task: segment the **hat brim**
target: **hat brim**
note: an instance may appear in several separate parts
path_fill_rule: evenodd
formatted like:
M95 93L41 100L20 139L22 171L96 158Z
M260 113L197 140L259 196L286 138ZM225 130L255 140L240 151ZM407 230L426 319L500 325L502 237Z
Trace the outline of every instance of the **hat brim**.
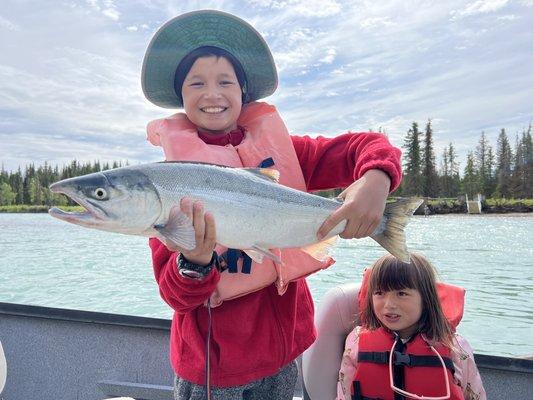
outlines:
M278 82L277 72L273 58L268 46L260 34L249 24L243 20L233 15L219 11L211 10L201 10L183 14L169 21L158 30L150 42L144 58L141 76L142 88L147 99L156 105L166 108L178 108L184 106L175 91L174 86L176 69L183 58L192 51L203 46L213 46L221 48L232 54L241 64L245 72L247 83L247 92L250 102L271 95L276 89Z

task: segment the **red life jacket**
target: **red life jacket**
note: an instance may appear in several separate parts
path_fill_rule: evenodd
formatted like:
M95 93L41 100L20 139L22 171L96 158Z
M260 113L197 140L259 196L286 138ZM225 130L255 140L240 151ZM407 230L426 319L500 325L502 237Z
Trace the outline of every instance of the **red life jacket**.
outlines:
M297 156L287 129L275 107L266 103L255 102L244 105L237 123L245 129L246 135L243 141L237 146L228 145L222 146L207 144L199 137L196 126L181 112L166 118L151 121L147 128L149 141L154 145L162 147L167 161L198 161L234 167L272 167L280 172L279 183L306 192L305 180ZM335 261L330 257L316 254L312 251L293 248L271 250L282 258L283 264L279 265L266 258L259 265L246 256L235 250L217 246L216 250L219 255L224 254L227 261L234 266L223 271L217 288L210 299L211 308L217 306L224 301L239 297L258 290L275 283L281 296L286 291L289 283L332 265Z
M359 335L358 360L352 390L352 400L378 399L389 400L406 398L396 393L391 389L389 375L389 353L395 340L395 334L382 328L373 331L363 330ZM422 396L440 397L446 395L446 388L442 365L427 343L419 333L405 344L400 340L394 350L393 372L395 386L408 392ZM453 381L454 368L450 350L442 345L432 344L444 360L450 386L450 400L464 399L461 388Z
M391 389L389 373L389 355L396 338L395 334L383 328L372 331L362 330L359 337L358 354L358 360L352 387L352 400L367 400L374 399L393 400L406 398ZM394 350L393 365L393 373L395 386L413 394L429 397L440 397L446 395L446 388L442 365L437 357L421 334L417 334L406 343L398 340ZM454 330L460 321L463 313L465 290L459 287L442 283L437 283L437 291L444 314ZM462 391L453 378L454 368L450 349L442 345L431 343L435 349L444 360L450 386L450 399L464 399ZM371 269L367 269L364 274L359 296L360 309L364 308Z

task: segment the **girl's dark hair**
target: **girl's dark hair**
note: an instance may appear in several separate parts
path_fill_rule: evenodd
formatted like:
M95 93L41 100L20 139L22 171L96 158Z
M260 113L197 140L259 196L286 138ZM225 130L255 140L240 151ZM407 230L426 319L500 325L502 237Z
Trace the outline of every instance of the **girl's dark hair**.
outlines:
M214 46L202 46L192 51L185 56L179 64L176 70L174 82L174 90L183 105L182 90L183 82L195 61L199 58L204 57L214 56L218 58L222 57L229 61L233 68L242 91L242 102L244 104L249 102L249 96L247 93L247 84L245 72L241 64L232 54L225 50Z
M373 309L372 294L378 291L386 291L399 290L408 288L418 290L422 299L422 313L419 321L418 332L424 333L427 338L441 343L448 347L453 349L453 331L443 312L438 296L436 286L436 273L432 265L424 256L411 252L411 263L404 263L390 255L383 256L373 264L368 284L366 299L364 301L364 307L361 313L361 320L364 327L373 330L382 326Z

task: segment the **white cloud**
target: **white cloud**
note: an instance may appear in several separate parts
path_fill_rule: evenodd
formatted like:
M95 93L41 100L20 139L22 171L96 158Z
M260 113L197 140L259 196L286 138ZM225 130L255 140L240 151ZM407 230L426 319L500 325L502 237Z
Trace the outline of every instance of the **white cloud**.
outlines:
M267 0L250 0L249 3L255 7L268 8L274 10L289 10L290 13L297 14L306 17L314 17L321 18L335 15L341 12L342 6L338 1L332 0L289 0L285 1Z
M337 1L333 0L303 0L301 1L290 1L289 3L290 7L294 9L294 11L306 17L316 17L320 18L327 17L339 14L341 11L341 5Z
M120 17L121 13L117 9L115 4L113 0L87 0L87 4L96 11L101 12L105 16L109 18L114 21L118 21Z
M120 17L121 14L116 9L112 8L109 8L102 11L103 16L104 15L115 21L117 21Z
M372 17L361 21L360 26L364 29L377 29L381 28L385 26L389 26L393 25L393 23L390 18L391 17Z
M20 29L20 27L16 24L1 16L0 17L0 28L4 28L8 30L15 31L21 30Z
M498 20L511 21L518 20L516 19L522 18L516 15L510 14L512 15L505 15L497 17Z
M328 49L326 52L326 56L321 59L320 60L321 63L330 64L334 61L337 53L338 52L334 49Z
M503 8L508 4L509 0L477 0L469 4L464 8L451 13L456 17L461 17L470 16L478 14L494 12L499 10Z
M474 147L482 129L492 139L503 126L513 133L532 119L533 104L528 89L533 86L533 73L526 67L533 63L533 53L527 21L531 19L531 9L503 2L454 1L453 8L480 18L449 18L453 7L447 2L362 1L324 2L324 10L313 9L318 3L308 2L310 11L303 11L304 1L255 1L249 8L234 0L220 2L206 1L200 6L234 13L244 18L264 34L274 54L281 80L277 93L265 100L276 104L290 129L296 133L335 135L350 130L384 129L396 145L401 145L412 120L424 125L428 118L434 118L437 146L453 141L461 152ZM95 0L70 7L54 3L37 11L26 9L15 1L3 8L0 20L0 53L4 56L0 64L0 161L15 167L37 156L47 160L92 159L100 151L103 157L146 161L160 158L161 152L146 144L144 129L148 120L172 113L149 104L142 95L139 79L143 54L153 32L172 16L194 9L195 3L139 0L131 3ZM103 14L105 10L116 10L119 21Z

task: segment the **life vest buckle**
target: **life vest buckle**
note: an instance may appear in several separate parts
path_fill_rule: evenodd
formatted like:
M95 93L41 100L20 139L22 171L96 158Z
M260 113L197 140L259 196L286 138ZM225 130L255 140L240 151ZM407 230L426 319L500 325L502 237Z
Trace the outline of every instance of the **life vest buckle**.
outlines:
M411 366L411 359L409 354L405 354L398 351L394 351L394 365L399 366Z

